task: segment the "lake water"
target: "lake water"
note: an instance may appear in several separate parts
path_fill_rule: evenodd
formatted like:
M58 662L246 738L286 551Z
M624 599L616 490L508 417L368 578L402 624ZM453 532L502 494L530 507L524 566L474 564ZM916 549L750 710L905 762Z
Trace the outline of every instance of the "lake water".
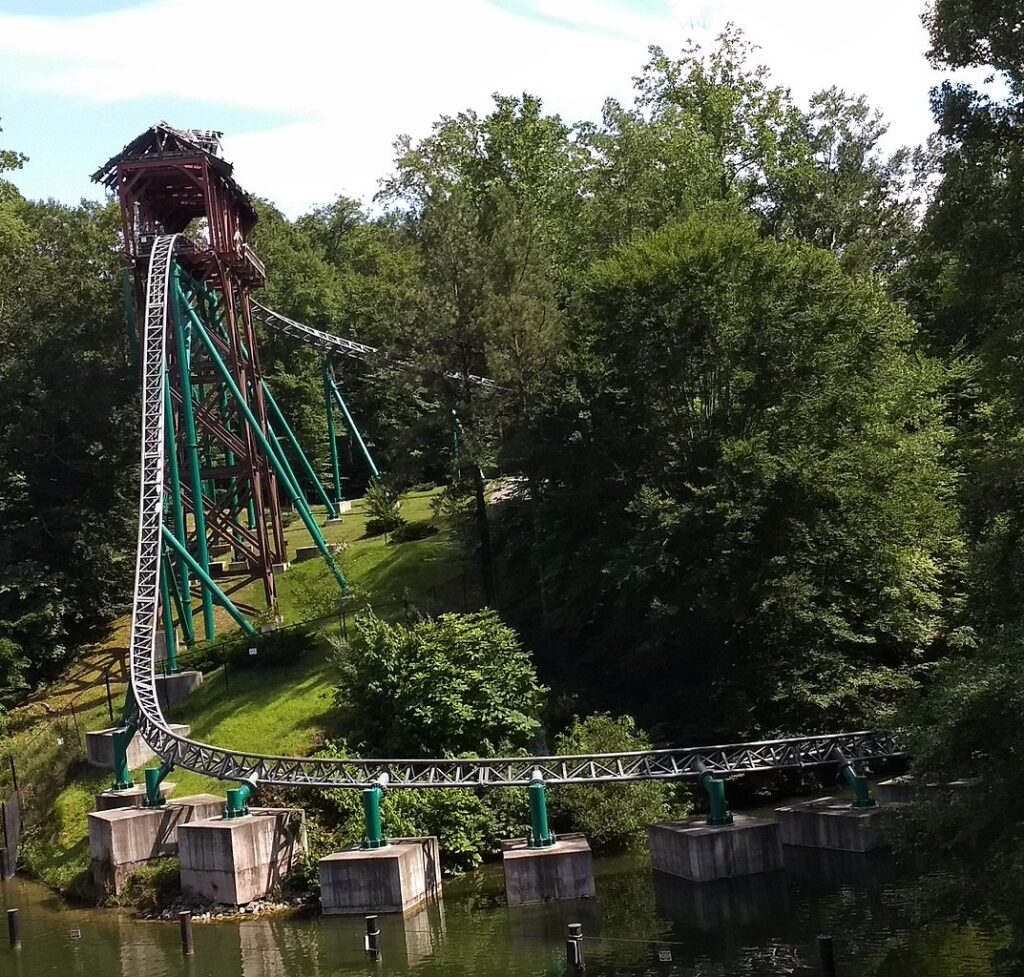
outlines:
M182 958L177 923L135 920L129 913L68 907L41 886L16 879L4 885L3 906L21 909L23 948L13 952L0 931L0 973L28 977L144 977L325 977L329 975L415 975L419 977L541 977L565 973L565 924L580 921L585 932L586 977L653 975L661 977L767 977L818 973L816 935L828 932L836 941L840 977L980 977L991 973L990 957L1007 939L1000 926L959 925L941 916L930 896L939 878L901 866L889 855L864 856L786 849L786 871L727 883L697 885L653 875L646 857L596 859L597 899L510 909L504 906L501 870L494 866L446 884L443 904L405 918L380 917L382 961L374 964L363 955L364 919L311 915L194 925L195 956Z

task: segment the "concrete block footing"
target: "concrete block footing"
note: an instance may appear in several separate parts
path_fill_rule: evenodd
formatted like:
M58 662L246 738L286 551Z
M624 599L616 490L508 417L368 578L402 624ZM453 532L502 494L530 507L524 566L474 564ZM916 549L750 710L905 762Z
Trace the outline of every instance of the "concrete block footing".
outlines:
M202 686L203 674L195 669L156 677L155 681L158 698L160 705L164 709L186 698Z
M284 562L272 564L272 573L274 577L280 576L287 572L290 567L289 563L286 561Z
M777 822L736 815L733 824L715 827L707 825L703 819L653 825L648 828L653 870L697 882L706 882L767 872L783 868L783 857Z
M91 765L105 769L114 770L114 760L113 735L125 727L114 727L86 733L87 760ZM155 755L138 732L133 738L127 750L128 765L130 769L137 769L153 759ZM170 724L169 728L180 736L188 737L190 726Z
M581 835L565 835L559 837L554 845L540 849L529 849L525 838L502 842L502 855L507 903L511 906L559 900L570 900L593 897L595 893L592 854L586 838Z
M884 828L884 810L878 807L866 808L853 808L845 798L826 797L776 809L780 839L782 844L831 850L863 853L889 847L890 843Z
M183 893L202 902L239 906L267 896L292 869L306 849L306 833L303 812L295 809L254 809L248 816L230 819L215 817L183 824L178 834L178 852L181 865L181 885Z
M174 800L159 808L125 807L94 812L88 814L90 855L94 880L100 888L120 893L128 877L139 867L152 861L177 854L180 829L187 823L198 818L205 818L223 809L224 799L215 795L201 794Z
M96 811L105 811L126 808L142 808L146 795L146 790L144 786L135 786L124 790L108 790L95 795ZM165 781L160 786L160 794L166 800L173 791L175 784Z
M355 846L344 851L327 856L319 861L322 911L327 914L407 913L430 901L435 901L441 897L441 872L438 841L436 837L394 839L383 849L365 850Z
M320 555L320 549L316 546L304 546L302 547L297 547L294 558L294 562L299 563L314 559Z

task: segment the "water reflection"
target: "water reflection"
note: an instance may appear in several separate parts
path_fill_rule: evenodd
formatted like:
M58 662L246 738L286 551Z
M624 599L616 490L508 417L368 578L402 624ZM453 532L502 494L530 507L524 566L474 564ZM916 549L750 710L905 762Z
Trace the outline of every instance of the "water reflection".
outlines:
M981 977L990 973L992 957L1007 938L1001 928L952 923L928 897L936 875L917 866L900 866L888 855L850 855L787 848L785 871L702 885L651 872L647 858L599 859L596 863L597 899L506 909L500 871L490 870L446 884L444 900L405 917L385 916L380 919L383 962L372 965L363 954L364 919L357 917L307 915L195 925L195 959L183 960L176 923L140 922L123 913L65 908L40 887L17 881L3 887L5 905L21 907L25 944L21 954L12 953L0 935L0 972L25 977L336 977L375 974L403 977L538 977L564 973L566 923L579 921L584 926L588 977L705 977L761 977L816 972L815 936L822 931L836 935L841 972L876 977Z

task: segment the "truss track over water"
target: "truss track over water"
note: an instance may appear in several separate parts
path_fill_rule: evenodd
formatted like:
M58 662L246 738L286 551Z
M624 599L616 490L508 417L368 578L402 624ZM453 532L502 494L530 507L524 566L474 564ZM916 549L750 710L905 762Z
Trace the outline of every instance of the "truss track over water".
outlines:
M580 756L486 758L474 759L364 759L348 760L273 756L225 749L183 737L172 731L158 701L156 649L164 496L166 342L175 244L179 235L162 235L155 240L149 259L144 322L141 340L143 421L138 545L130 646L130 665L134 704L133 721L147 743L165 763L226 780L293 786L361 788L385 778L390 786L411 788L525 786L540 774L548 784L598 783L696 778L705 773L723 775L862 762L902 755L902 746L892 734L876 731L807 736L759 742ZM293 322L261 308L267 317L276 317L281 330L299 340L333 350L351 344L361 359L377 351Z

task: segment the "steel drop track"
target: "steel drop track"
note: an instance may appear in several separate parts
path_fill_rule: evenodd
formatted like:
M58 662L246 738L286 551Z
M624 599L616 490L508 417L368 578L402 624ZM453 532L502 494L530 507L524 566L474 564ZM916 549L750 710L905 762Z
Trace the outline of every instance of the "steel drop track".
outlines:
M135 703L134 722L143 737L163 762L221 779L291 786L362 788L386 776L390 786L411 788L525 786L539 773L550 784L599 783L697 778L704 772L722 774L791 769L902 756L902 747L891 733L874 731L808 736L760 742L607 754L546 757L507 757L468 759L327 759L277 756L229 750L182 737L171 730L159 704L157 692L156 649L164 491L166 338L173 256L178 235L162 235L155 239L149 262L143 334L141 338L143 420L138 544L130 645L130 670ZM315 330L258 306L257 310L266 323L303 342L367 359L377 350Z

